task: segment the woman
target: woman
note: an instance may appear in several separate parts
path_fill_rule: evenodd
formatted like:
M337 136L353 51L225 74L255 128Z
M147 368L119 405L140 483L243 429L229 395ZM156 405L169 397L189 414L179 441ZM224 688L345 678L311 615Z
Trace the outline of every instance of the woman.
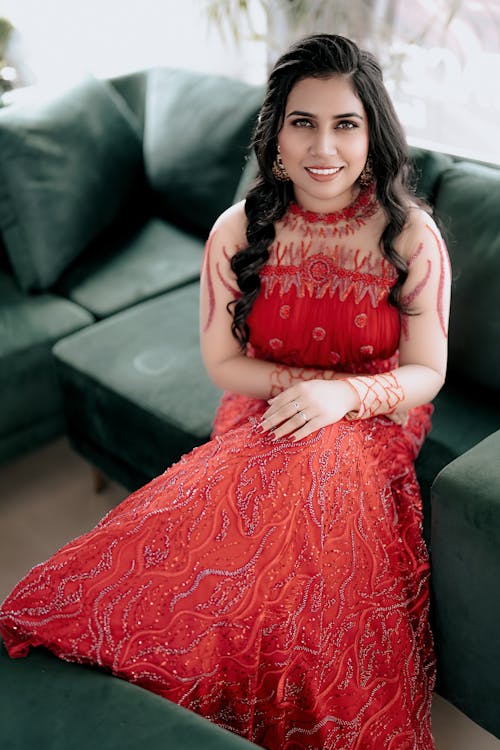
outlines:
M429 722L435 666L428 622L428 561L421 533L421 505L413 463L430 425L428 402L438 393L445 377L450 276L446 253L436 225L409 190L405 139L373 57L342 36L316 35L296 44L280 58L271 74L254 141L260 173L246 200L227 210L216 223L208 241L202 270L201 335L204 362L213 381L228 392L219 409L212 439L124 501L91 532L65 546L47 562L33 569L5 601L0 614L1 632L12 657L25 655L30 646L44 645L64 659L96 664L162 695L272 750L298 748L424 750L434 748Z

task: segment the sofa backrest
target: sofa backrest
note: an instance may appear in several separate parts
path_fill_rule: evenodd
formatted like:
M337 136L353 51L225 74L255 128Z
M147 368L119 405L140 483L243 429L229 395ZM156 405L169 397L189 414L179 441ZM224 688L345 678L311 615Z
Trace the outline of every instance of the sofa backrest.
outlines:
M141 141L136 122L130 119L125 103L108 82L90 78L62 92L34 92L33 96L0 110L0 230L14 274L23 290L44 290L51 286L63 271L115 218L120 209L128 199L135 183L143 171Z
M440 174L435 197L435 210L444 225L448 249L451 258L453 282L449 342L449 369L452 377L466 378L489 389L500 390L500 168L465 161L457 160Z
M145 170L150 184L157 195L161 212L176 223L184 224L205 236L220 213L230 206L243 171L251 137L263 96L263 89L235 79L185 70L159 68L150 71L148 77L144 137Z
M494 390L500 390L500 167L422 149L412 148L410 152L415 168L417 193L431 203L447 244L452 266L452 297L449 338L449 379L468 379L474 384Z

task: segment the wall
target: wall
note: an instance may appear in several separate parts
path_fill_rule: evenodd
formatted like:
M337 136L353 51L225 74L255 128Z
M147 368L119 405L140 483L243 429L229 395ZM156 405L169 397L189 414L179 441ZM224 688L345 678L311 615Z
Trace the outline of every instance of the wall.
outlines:
M170 65L208 71L242 78L254 83L263 83L266 73L266 49L264 43L246 40L238 47L229 39L224 42L214 28L209 26L205 12L205 0L51 0L0 0L0 14L9 18L20 31L20 53L38 81L60 81L90 72L98 76L106 76L154 65ZM500 78L500 0L463 0L460 11L444 36L439 30L448 5L444 0L409 0L396 3L398 10L396 25L398 39L393 51L405 61L399 68L399 84L387 81L410 141L500 164L500 101L498 82ZM258 31L265 31L266 24L259 0L253 0L253 18ZM427 30L424 41L416 33L420 28ZM388 5L390 0L377 0L379 5Z

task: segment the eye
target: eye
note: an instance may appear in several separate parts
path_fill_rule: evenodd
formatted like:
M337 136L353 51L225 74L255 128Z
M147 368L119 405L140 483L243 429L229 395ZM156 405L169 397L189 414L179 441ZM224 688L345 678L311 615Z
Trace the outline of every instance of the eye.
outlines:
M337 123L336 128L336 129L347 130L353 129L359 127L357 123L353 121L347 120L342 120Z
M312 125L311 121L305 118L301 118L293 120L292 121L292 125L295 127L312 127Z

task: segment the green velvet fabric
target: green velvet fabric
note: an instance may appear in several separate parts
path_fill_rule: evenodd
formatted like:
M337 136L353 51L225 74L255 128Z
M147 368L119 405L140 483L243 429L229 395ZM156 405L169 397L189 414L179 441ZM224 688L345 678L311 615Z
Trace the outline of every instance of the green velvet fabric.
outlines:
M438 473L449 463L467 451L486 437L500 428L500 402L494 394L456 382L451 377L434 401L435 409L432 420L433 427L423 446L416 463L417 475L421 489L424 513L424 535L426 542L430 545L431 499L431 486Z
M64 392L65 413L71 439L78 445L79 435L98 452L103 452L139 470L150 479L162 472L183 453L208 438L220 394L209 381L201 360L198 335L198 284L191 284L103 321L56 344L54 351Z
M62 278L56 286L57 290L89 311L98 318L104 318L161 293L195 280L199 277L203 248L202 240L160 219L153 218L129 227L122 226L117 230L108 232L101 238L88 256L80 259Z
M12 456L16 448L26 448L37 443L44 434L52 435L62 424L60 390L57 382L51 348L55 341L92 323L94 318L86 311L69 301L48 294L28 296L21 293L11 276L0 271L0 460Z
M445 170L440 179L436 199L436 212L448 228L446 232L453 273L452 303L449 338L449 369L456 377L460 375L473 383L498 391L500 387L500 348L499 344L500 326L499 286L500 272L500 170L471 163L460 162Z
M453 462L440 473L433 486L432 549L432 577L434 626L438 663L438 692L465 712L469 717L500 738L499 682L500 668L500 598L499 594L500 564L500 430Z
M142 70L114 77L109 80L112 85L124 100L135 118L142 138L144 129L147 86L149 70Z
M183 224L206 234L219 214L231 205L242 171L263 93L261 87L254 87L237 80L189 71L160 68L149 73L144 142L145 165L150 184L158 194L165 215L174 219L176 223Z
M178 706L148 691L96 669L64 662L42 649L33 650L27 658L10 660L4 647L0 643L0 745L3 750L156 750L249 750L256 746L189 711Z
M451 157L437 152L415 147L410 147L409 152L410 158L413 166L415 183L417 195L432 204L434 203L439 180L442 173L446 168L452 165L452 161Z
M142 153L139 132L128 117L125 103L108 82L90 78L68 90L40 100L36 98L0 110L0 228L15 275L24 290L46 290L61 273L100 232L114 220L121 206L125 204L136 180L142 172Z

